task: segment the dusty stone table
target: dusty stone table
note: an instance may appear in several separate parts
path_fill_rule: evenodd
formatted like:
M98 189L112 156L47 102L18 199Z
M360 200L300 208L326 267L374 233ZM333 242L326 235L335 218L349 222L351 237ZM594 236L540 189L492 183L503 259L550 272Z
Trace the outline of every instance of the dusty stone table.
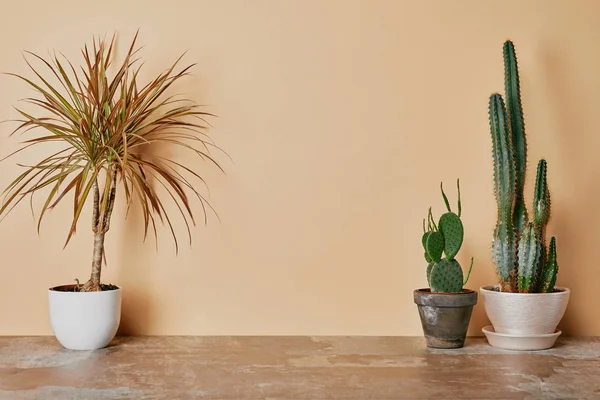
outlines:
M242 399L420 399L600 399L600 338L561 338L556 348L540 352L520 353L493 349L482 339L469 339L465 348L457 350L427 350L423 338L391 337L119 337L108 348L92 352L76 352L62 349L52 337L0 337L0 399Z

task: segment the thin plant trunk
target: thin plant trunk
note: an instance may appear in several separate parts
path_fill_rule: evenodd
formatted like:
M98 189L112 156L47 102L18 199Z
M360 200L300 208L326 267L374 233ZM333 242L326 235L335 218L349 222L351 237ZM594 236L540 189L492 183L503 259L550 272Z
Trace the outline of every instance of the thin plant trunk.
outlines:
M101 271L102 265L102 261L104 249L104 243L105 233L99 232L94 234L94 247L93 252L92 271L90 279L90 283L93 288L100 287Z
M104 255L105 234L107 233L110 227L110 220L115 201L116 187L117 168L114 164L110 169L110 188L108 192L108 197L105 202L103 201L106 205L104 210L101 209L100 194L97 178L93 184L94 197L93 214L93 220L92 229L94 233L94 241L92 265L92 270L90 278L80 289L82 291L101 291L101 272Z

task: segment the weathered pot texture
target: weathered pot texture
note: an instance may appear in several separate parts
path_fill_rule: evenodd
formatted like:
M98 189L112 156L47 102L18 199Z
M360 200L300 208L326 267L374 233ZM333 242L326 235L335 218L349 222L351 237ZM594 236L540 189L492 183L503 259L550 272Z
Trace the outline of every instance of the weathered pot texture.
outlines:
M414 291L414 302L417 304L426 341L427 347L448 349L464 347L465 339L472 312L473 307L477 302L477 292L463 288L463 293L432 293L428 287L427 289L419 289Z
M495 332L503 334L528 335L538 335L554 333L566 310L570 294L570 289L557 287L554 293L519 293L499 292L496 285L480 287L480 292L483 297L485 310L494 328Z
M57 290L63 288L73 288L72 284L49 289L49 302L50 320L53 331L57 339L63 347L73 350L93 350L106 347L115 336L120 322L122 289L93 292L68 292Z

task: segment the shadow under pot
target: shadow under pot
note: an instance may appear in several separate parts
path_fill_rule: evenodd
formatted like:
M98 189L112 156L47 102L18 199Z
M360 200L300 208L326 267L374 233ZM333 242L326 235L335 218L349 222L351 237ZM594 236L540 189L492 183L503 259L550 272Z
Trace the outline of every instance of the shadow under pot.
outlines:
M461 293L441 293L433 292L428 288L424 289L419 289L414 291L414 301L417 305L426 341L427 347L444 349L461 348L464 344L473 308L477 301L477 292L465 288Z

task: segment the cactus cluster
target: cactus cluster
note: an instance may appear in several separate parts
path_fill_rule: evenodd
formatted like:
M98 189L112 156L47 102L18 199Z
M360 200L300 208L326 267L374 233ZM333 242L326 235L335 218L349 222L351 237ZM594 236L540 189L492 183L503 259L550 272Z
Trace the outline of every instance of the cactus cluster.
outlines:
M530 222L523 194L526 175L527 149L517 61L514 45L511 41L506 41L503 48L504 58L505 86L506 105L501 94L495 93L489 97L489 111L490 127L493 145L494 177L494 186L497 205L497 222L493 236L493 255L501 291L527 293L550 292L554 290L558 268L556 257L556 239L552 237L548 251L546 245L545 234L550 215L550 194L547 182L547 163L543 158L538 162L532 211L534 216Z
M436 225L430 207L427 219L423 219L423 230L422 243L425 250L425 258L428 263L427 272L427 279L432 292L462 292L463 285L467 283L473 264L473 258L467 277L463 280L463 272L461 266L455 258L461 247L464 235L463 225L460 218L461 212L460 187L459 181L457 181L458 201L457 213L452 212L448 199L443 189L443 184L439 185L448 212L442 215Z

